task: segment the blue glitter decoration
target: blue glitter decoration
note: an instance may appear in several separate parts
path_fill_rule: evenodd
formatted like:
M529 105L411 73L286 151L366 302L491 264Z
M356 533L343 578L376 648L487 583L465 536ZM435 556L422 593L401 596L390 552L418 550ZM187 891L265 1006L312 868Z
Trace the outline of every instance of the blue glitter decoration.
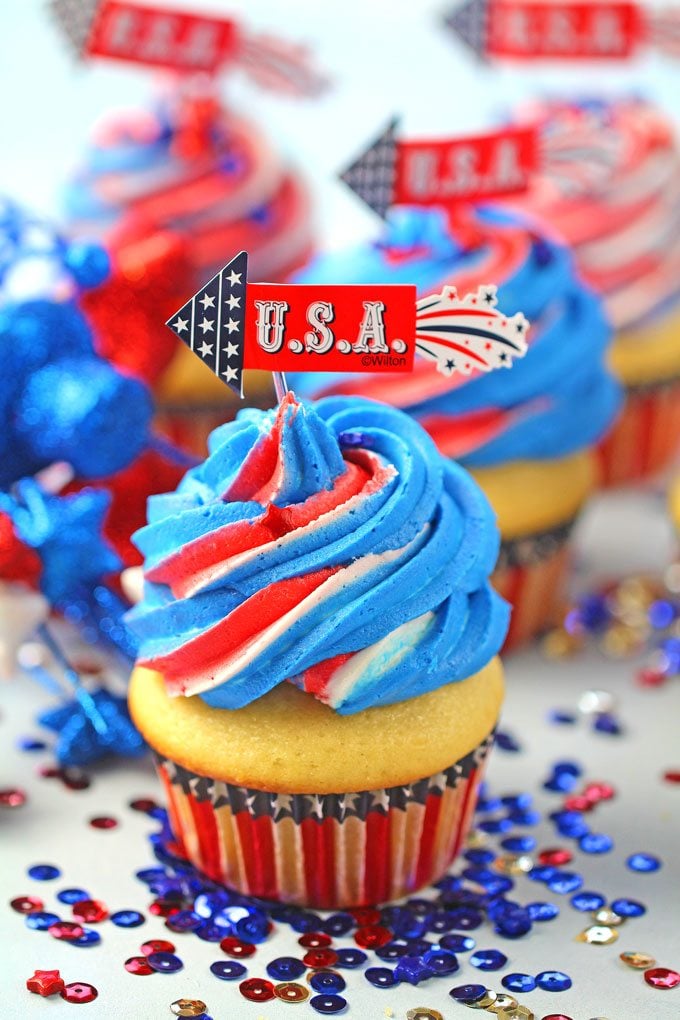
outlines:
M582 876L576 873L560 872L549 879L547 883L549 889L558 894L565 894L574 892L581 888L583 884L583 880Z
M534 977L530 975L521 973L512 973L504 976L501 980L501 984L509 991L524 993L528 993L536 988L536 981Z
M491 949L487 950L477 950L470 956L469 961L472 965L481 970L488 971L495 971L504 967L507 962L507 956L498 950Z
M269 962L266 967L268 975L278 981L293 981L305 973L307 967L302 961L292 957L279 957Z
M610 836L603 834L588 833L579 838L579 847L584 853L595 854L601 854L606 853L612 850L614 846L614 841Z
M346 987L346 983L342 975L330 971L319 971L312 974L309 980L310 985L316 992L326 992L335 993L343 991Z
M336 994L322 994L312 997L309 1001L311 1006L318 1012L324 1014L332 1014L342 1012L347 1006L347 1000L343 997Z
M53 880L61 875L61 872L59 868L53 865L45 864L38 864L30 867L27 872L28 876L34 880L43 881Z
M370 967L363 973L367 981L376 987L381 988L389 988L399 983L399 981L394 972L388 968L374 967Z
M398 961L394 970L394 974L398 981L406 982L410 984L415 985L433 976L434 971L424 962L424 959L418 956L405 956Z
M247 973L247 968L241 962L229 960L222 961L213 962L210 966L210 970L218 979L231 981L245 977Z
M475 939L469 936L455 934L443 936L439 941L439 945L444 949L448 950L454 953L464 952L468 952L474 949L476 945Z
M41 911L35 911L25 916L25 923L28 928L41 931L46 930L53 924L57 923L61 920L58 915L49 912Z
M647 912L645 905L635 900L627 898L619 898L612 901L611 908L615 913L622 917L638 917L643 915Z
M183 962L179 957L171 953L163 952L150 953L146 958L149 965L154 970L160 973L173 973L183 969Z
M86 948L98 945L101 941L101 935L95 930L85 928L82 935L77 939L68 941L69 945L81 948Z
M336 951L338 958L334 966L340 968L354 969L360 967L367 961L368 957L362 950L350 948L341 948Z
M89 764L107 755L119 755L127 757L137 757L146 752L146 745L130 719L126 697L115 695L101 686L90 693L86 692L96 711L95 716L83 706L82 699L72 701L42 713L39 717L40 724L59 734L55 751L60 764L71 766L81 766ZM98 726L98 718L103 719L105 728Z
M526 908L532 921L544 922L554 919L559 913L559 909L555 904L544 902L535 902L527 905Z
M443 948L435 948L426 952L422 957L423 961L432 972L437 976L445 976L456 972L459 968L459 963L455 954Z
M111 268L109 256L104 248L98 244L80 241L71 243L66 249L63 258L64 264L73 276L80 287L84 289L89 289L99 286L109 277Z
M56 897L60 902L71 905L77 902L91 898L89 893L85 890L77 888L68 888L59 892Z
M643 873L649 873L658 871L662 866L661 860L656 856L646 853L639 852L629 856L626 860L626 866L633 871Z
M120 910L110 915L110 919L113 924L119 927L126 928L133 928L138 927L145 923L145 917L141 912L134 910Z
M465 1004L476 1002L483 998L486 993L486 986L479 984L464 984L466 985L456 986L449 991L449 995L457 1001Z
M583 891L585 892L579 892L572 896L570 900L571 905L577 910L585 912L592 912L598 910L605 905L606 901L604 896L595 892Z
M536 975L536 984L545 991L554 992L560 992L569 989L572 985L572 980L566 973L558 971L545 971Z

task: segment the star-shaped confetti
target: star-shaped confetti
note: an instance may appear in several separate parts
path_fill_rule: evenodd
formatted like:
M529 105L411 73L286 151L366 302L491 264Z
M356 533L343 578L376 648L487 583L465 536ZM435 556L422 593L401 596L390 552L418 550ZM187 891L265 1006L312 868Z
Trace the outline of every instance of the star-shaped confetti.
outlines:
M115 695L105 688L101 687L81 700L75 699L43 713L37 718L40 724L58 734L56 754L60 764L70 766L85 766L108 755L135 757L144 753L146 749L143 739L131 722L125 697Z

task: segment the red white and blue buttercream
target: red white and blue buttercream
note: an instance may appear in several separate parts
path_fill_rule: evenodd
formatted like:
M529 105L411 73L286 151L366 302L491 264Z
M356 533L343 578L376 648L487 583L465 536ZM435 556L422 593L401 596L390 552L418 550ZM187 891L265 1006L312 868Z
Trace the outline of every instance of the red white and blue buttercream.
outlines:
M500 545L493 514L478 486L460 466L443 458L423 429L403 412L357 397L332 397L314 404L301 403L290 393L275 411L246 410L211 435L207 461L188 472L175 493L150 498L149 524L134 537L145 558L145 596L128 621L141 641L139 663L162 672L171 695L199 695L211 706L238 709L287 679L344 714L407 699L469 676L484 666L501 647L508 621L508 607L488 585Z

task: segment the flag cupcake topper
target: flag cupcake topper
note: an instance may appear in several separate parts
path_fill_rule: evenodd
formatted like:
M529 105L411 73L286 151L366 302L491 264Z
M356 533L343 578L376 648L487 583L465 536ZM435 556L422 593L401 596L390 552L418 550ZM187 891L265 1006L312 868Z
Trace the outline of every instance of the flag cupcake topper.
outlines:
M284 372L410 372L416 352L435 362L437 370L448 376L456 372L467 375L506 366L526 352L526 335L529 324L521 313L506 317L497 307L496 288L488 285L459 299L455 287L445 287L442 293L417 300L415 285L326 285L249 283L247 279L247 252L240 252L165 323L227 386L243 397L243 369L263 369L278 374L277 397L285 391Z
M680 54L680 11L672 8L651 9L629 0L465 0L445 17L446 26L481 59L627 60L637 55L646 43L672 56Z

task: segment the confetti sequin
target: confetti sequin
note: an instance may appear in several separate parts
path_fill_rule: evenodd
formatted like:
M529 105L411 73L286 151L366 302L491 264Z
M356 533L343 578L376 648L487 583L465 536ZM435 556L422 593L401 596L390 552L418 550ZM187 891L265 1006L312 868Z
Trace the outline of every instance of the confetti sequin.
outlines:
M44 902L40 899L36 897L26 896L19 896L10 901L10 907L15 911L22 914L28 914L43 910L44 906Z
M140 951L145 957L158 952L165 953L175 953L175 945L169 941L163 940L148 940L140 946Z
M605 907L598 910L593 913L593 918L599 925L612 926L616 926L624 923L625 918L609 908Z
M210 971L217 977L222 980L234 980L245 977L248 969L242 964L232 959L227 961L216 961L210 965Z
M354 969L363 965L369 957L361 950L348 948L349 949L337 949L337 958L336 967Z
M266 967L268 975L278 981L291 981L303 975L307 966L301 961L292 957L280 957L269 962Z
M338 957L336 952L327 946L315 949L311 949L306 952L303 957L303 964L307 967L313 968L332 967L337 963Z
M319 970L311 973L307 979L311 987L318 992L328 992L335 993L343 991L346 987L346 983L342 975L332 970Z
M583 912L590 912L595 911L603 907L606 901L604 897L599 893L587 892L579 892L570 898L571 905L576 909Z
M91 1002L98 997L98 992L95 986L82 982L74 982L66 985L60 993L61 997L66 1001L70 1003L87 1003Z
M72 905L78 902L89 899L89 893L83 889L75 888L69 888L60 891L56 897L59 901L68 905Z
M49 929L50 926L60 922L58 915L48 912L40 911L36 911L26 915L25 919L25 923L28 928L41 931Z
M110 915L110 919L113 924L119 927L126 928L132 928L137 927L145 923L145 918L143 914L138 911L132 910L120 910Z
M89 825L93 828L99 830L110 830L116 828L119 823L114 817L108 816L95 816L89 820Z
M641 902L627 898L619 898L611 902L611 909L622 917L638 917L646 914L646 907Z
M145 958L151 968L159 973L175 973L183 968L183 961L173 953L158 952L151 953Z
M466 985L456 986L450 990L449 995L457 1001L466 1004L479 1001L485 997L487 990L485 986L478 984L464 984Z
M347 1000L343 997L339 995L329 994L316 995L310 999L310 1005L318 1012L324 1014L333 1014L342 1012L347 1007Z
M27 800L27 794L19 788L4 788L0 790L0 808L5 808L14 809L23 806Z
M38 881L48 881L60 877L61 873L60 869L53 865L45 864L40 864L29 867L27 874L31 878Z
M559 992L564 991L572 986L572 980L566 973L554 970L539 973L536 977L536 982L538 986L545 991L554 992Z
M154 969L149 964L145 956L135 956L127 959L124 964L125 971L138 976L147 976L155 973Z
M76 902L72 907L73 916L78 920L82 921L89 924L103 922L109 917L108 910L104 903L98 900L91 899Z
M490 949L488 950L476 950L469 959L469 962L478 969L486 971L493 971L501 969L507 962L507 956L498 950Z
M530 975L522 973L511 973L503 977L501 982L504 987L511 991L516 991L522 993L528 993L536 988L536 981L534 977Z
M182 998L174 1001L170 1005L170 1010L174 1015L184 1017L197 1017L205 1013L207 1008L206 1003L199 999L192 999Z
M245 942L233 936L227 936L221 940L220 947L225 954L238 958L247 958L256 953L256 947L254 944Z
M43 997L48 997L55 994L60 994L65 986L60 974L59 970L38 970L34 972L33 976L27 979L26 984L27 990Z
M645 853L637 853L628 857L626 861L627 867L631 870L642 873L649 873L658 871L662 866L661 860L653 855Z
M406 1020L443 1020L443 1015L437 1010L427 1007L417 1007L408 1010L406 1014Z
M652 956L644 953L632 951L628 951L620 954L620 959L628 966L634 969L645 969L652 968L656 961Z
M274 986L272 982L263 979L255 978L250 978L240 983L239 990L242 996L250 1001L259 1002L265 1002L274 998Z
M674 970L662 967L645 970L644 977L646 983L655 988L668 990L677 987L680 983L680 973Z
M371 925L358 928L354 934L354 938L358 946L364 949L374 949L383 946L392 940L392 933L387 929L378 925Z
M83 927L75 922L69 922L59 921L52 925L47 929L49 934L57 940L72 941L81 938L84 933Z
M389 988L399 983L398 979L393 971L388 968L372 967L367 969L364 973L366 980L377 988Z
M602 925L594 925L586 929L577 936L577 940L590 944L597 945L607 945L611 944L617 940L619 936L618 931L614 928Z
M284 1002L293 1003L297 1003L306 1001L310 995L309 989L303 985L295 982L283 982L274 986L274 996Z
M303 947L309 949L317 949L327 947L331 945L332 940L330 936L322 932L311 932L303 935L298 939L298 944Z

